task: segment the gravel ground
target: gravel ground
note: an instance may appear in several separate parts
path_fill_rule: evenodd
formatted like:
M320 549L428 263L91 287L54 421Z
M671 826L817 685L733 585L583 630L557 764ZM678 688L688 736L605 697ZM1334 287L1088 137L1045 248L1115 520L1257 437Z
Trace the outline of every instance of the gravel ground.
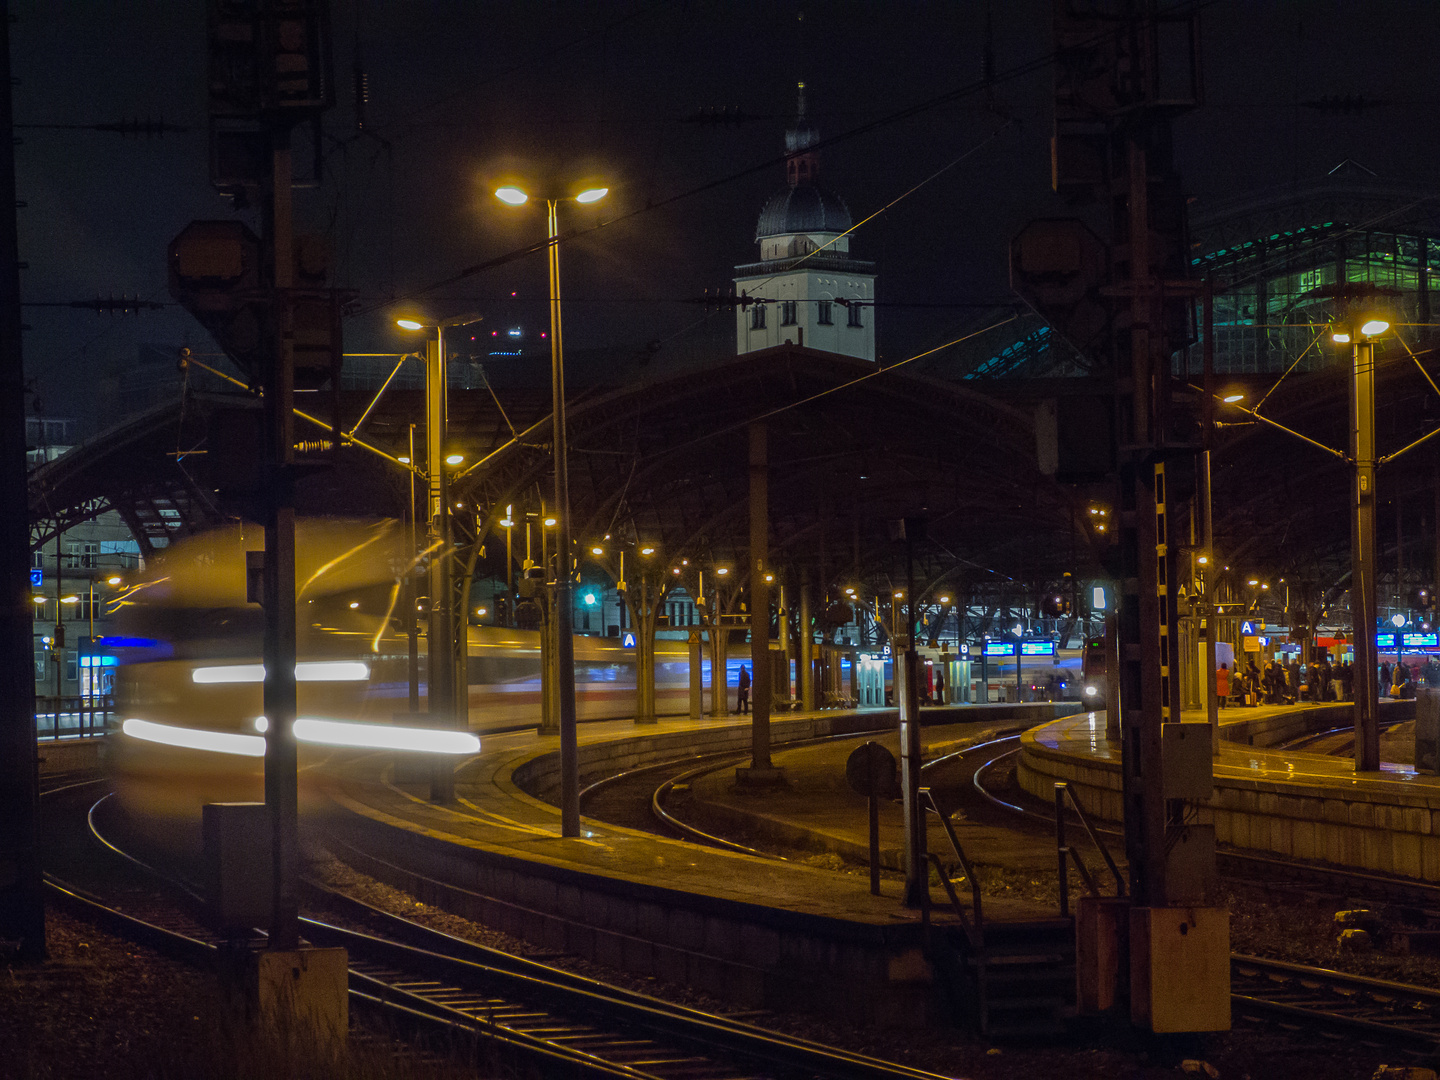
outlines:
M105 933L90 924L53 909L47 913L48 961L31 967L7 963L0 970L0 1080L194 1080L199 1077L220 1080L339 1080L439 1080L490 1075L414 1049L353 1018L349 1057L342 1061L320 1060L305 1052L282 1054L275 1048L262 1048L230 1019L215 977Z
M1143 1040L1124 1030L1107 1029L1095 1022L1067 1045L992 1045L958 1030L907 1031L834 1025L810 1014L768 1013L744 1015L751 1023L949 1076L991 1080L1055 1076L1136 1080L1184 1075L1179 1067L1186 1058L1208 1061L1223 1077L1238 1080L1301 1077L1311 1080L1357 1080L1370 1077L1381 1063L1406 1063L1397 1055L1351 1045L1345 1041L1245 1026L1223 1035L1167 1040ZM691 989L599 965L576 957L543 953L531 944L416 901L407 894L358 873L336 860L313 868L322 880L374 905L442 931L557 966L566 970L700 1009L733 1014L734 1006ZM1045 894L1043 881L1005 881L1005 871L989 867L983 874L987 891L1021 890L1037 897ZM819 856L811 864L845 873L865 873L862 868L842 865L832 856Z

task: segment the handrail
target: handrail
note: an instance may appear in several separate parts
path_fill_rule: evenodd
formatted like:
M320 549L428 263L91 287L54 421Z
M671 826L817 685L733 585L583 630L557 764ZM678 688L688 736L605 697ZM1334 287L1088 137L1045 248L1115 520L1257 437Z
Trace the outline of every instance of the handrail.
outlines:
M939 862L939 857L932 852L926 856L934 863L941 881L950 898L971 945L977 950L983 947L984 938L982 897L978 878L960 843L947 814L942 811L929 787L922 787L918 790L922 808L927 803L940 819L952 848L971 885L974 926L965 917L957 895ZM928 927L928 886L921 892L926 902L922 914Z
M1117 896L1124 896L1126 891L1124 880L1107 848L1094 829L1069 783L1064 781L1056 781L1054 787L1056 833L1060 907L1061 917L1069 917L1069 889L1067 855L1072 859L1090 895L1100 896L1099 888L1078 851L1067 843L1064 801L1067 797L1090 839L1101 855L1115 882Z

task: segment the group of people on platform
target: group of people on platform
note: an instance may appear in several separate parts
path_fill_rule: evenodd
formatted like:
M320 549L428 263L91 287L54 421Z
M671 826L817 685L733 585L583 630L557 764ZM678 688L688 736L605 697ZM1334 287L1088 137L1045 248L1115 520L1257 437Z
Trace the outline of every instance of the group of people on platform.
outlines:
M1301 701L1354 701L1353 668L1349 662L1334 664L1327 653L1322 653L1306 667L1293 657L1286 663L1271 658L1262 671L1253 657L1233 671L1223 662L1216 674L1216 694L1222 709L1228 703L1240 706L1291 704ZM1413 699L1417 682L1440 687L1440 662L1432 655L1423 662L1399 660L1393 665L1386 660L1378 669L1380 695L1399 699Z

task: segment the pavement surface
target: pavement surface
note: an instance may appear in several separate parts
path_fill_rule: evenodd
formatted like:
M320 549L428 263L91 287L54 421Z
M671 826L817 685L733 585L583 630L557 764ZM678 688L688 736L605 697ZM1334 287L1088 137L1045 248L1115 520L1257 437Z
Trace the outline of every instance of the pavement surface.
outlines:
M327 784L330 797L341 806L403 830L438 838L459 846L503 854L571 870L727 900L876 925L918 920L918 913L899 908L894 896L873 897L864 876L839 874L793 862L732 853L584 818L580 838L560 837L558 808L527 794L514 783L514 770L539 754L558 750L558 738L538 736L533 730L486 735L480 753L456 768L457 804L441 807L428 802L428 784L398 782L386 754L365 755L329 766ZM630 721L589 722L579 727L580 746L614 739L676 740L677 757L695 744L697 736L722 727L748 727L748 717L723 721L664 720L654 727L639 729ZM1050 908L1018 900L996 903L986 920L1028 920L1054 917ZM936 751L953 747L993 729L979 722L926 739ZM789 713L774 723L777 740L788 723L801 735L808 720ZM771 791L755 797L761 802L790 798L786 793Z

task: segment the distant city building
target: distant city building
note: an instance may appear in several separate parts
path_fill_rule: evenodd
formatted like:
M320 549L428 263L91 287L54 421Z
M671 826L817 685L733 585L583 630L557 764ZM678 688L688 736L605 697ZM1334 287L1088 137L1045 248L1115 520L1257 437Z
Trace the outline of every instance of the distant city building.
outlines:
M736 353L744 354L788 343L873 361L875 357L875 263L851 258L847 231L853 226L851 215L843 200L819 184L818 131L806 120L804 87L800 84L796 122L785 134L787 185L768 200L758 219L755 238L760 247L760 261L736 266L735 290L758 302L736 307Z

